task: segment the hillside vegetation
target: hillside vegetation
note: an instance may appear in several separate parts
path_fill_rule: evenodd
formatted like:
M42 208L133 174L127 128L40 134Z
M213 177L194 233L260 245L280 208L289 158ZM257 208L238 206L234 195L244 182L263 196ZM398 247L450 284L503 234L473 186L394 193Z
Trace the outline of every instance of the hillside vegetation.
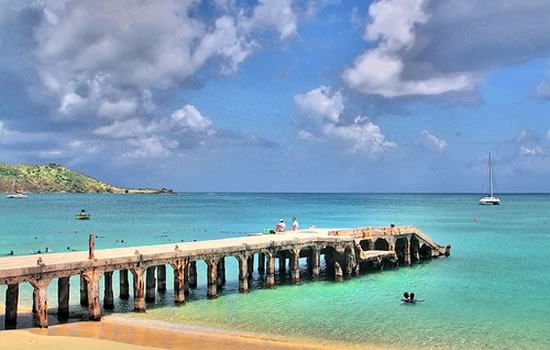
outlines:
M58 164L51 163L47 165L21 165L0 163L0 192L13 192L54 193L173 193L173 190L163 189L131 189L116 187L95 179L91 177L70 169Z

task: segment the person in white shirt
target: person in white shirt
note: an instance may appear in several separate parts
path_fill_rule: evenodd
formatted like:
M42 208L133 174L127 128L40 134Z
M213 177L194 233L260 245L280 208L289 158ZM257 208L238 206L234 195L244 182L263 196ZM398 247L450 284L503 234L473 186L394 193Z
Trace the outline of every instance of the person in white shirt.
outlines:
M294 218L293 216L292 221L292 230L295 231L299 230L299 224L295 216Z
M279 223L276 226L276 232L285 232L286 230L286 225L283 219L280 219Z

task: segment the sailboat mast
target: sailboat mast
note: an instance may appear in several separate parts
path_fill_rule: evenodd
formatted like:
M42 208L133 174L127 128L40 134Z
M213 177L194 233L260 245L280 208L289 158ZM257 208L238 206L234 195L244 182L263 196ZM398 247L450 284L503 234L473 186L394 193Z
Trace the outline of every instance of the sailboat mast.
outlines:
M494 195L493 175L493 171L492 158L491 151L489 154L489 172L490 190L490 196L493 197Z

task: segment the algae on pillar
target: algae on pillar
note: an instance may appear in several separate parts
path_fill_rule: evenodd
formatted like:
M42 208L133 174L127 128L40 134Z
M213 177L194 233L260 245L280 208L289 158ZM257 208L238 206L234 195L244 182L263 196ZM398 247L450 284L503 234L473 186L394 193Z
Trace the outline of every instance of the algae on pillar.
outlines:
M58 310L57 315L60 320L67 320L69 317L69 307L70 285L70 277L59 277L58 280Z
M207 266L207 281L208 279L207 286L207 296L210 300L211 299L217 298L217 267L219 260L220 259L208 259L210 260L206 260Z
M289 262L290 267L291 279L293 283L297 283L300 279L299 266L300 248L296 248L291 250L290 264Z
M31 281L31 285L32 285L35 291L34 296L34 302L36 309L36 313L34 313L34 323L36 327L43 328L48 328L48 315L47 292L47 288L51 280L46 280L42 279L37 281Z
M87 282L83 275L81 273L80 278L80 305L83 306L88 306L88 289Z
M129 287L128 274L128 270L124 269L119 271L120 287L120 293L119 295L120 299L126 300L129 299Z
M239 255L235 257L238 261L239 265L239 291L242 293L246 293L249 291L248 274L248 257L245 255Z
M254 253L251 253L248 257L247 268L248 266L248 277L249 279L253 279L254 267Z
M274 286L275 284L275 257L273 253L271 252L266 252L264 255L266 262L266 275L265 279L266 283L266 287L270 288Z
M147 268L146 273L146 288L145 301L148 302L154 302L155 300L155 294L156 284L155 273L156 267L152 266Z
M189 265L189 278L188 276L189 282L189 287L195 289L193 288L197 288L197 272L196 261L191 261Z
M225 260L223 257L218 261L217 270L217 279L216 284L217 282L217 288L220 289L224 286L225 282Z
M114 308L114 298L112 280L113 273L112 271L110 272L105 272L104 277L104 309L109 310L115 309Z
M9 284L6 291L5 314L5 329L14 329L16 325L17 321L17 314L19 294L19 284Z
M144 276L145 272L144 268L140 267L141 268L135 268L130 270L133 276L134 294L134 312L145 312L144 288Z
M311 273L314 278L319 277L320 273L320 250L318 247L314 246L312 247L311 248L311 254L310 259L311 269L310 267Z

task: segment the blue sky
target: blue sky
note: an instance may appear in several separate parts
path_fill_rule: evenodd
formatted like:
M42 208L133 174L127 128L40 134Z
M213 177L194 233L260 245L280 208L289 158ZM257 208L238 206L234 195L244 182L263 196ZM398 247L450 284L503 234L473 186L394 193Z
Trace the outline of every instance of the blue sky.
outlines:
M16 163L60 163L116 185L168 187L181 191L449 192L481 192L484 188L488 152L493 151L499 192L550 192L550 66L550 3L543 0L517 0L482 2L471 0L396 0L362 1L315 0L209 1L142 0L98 1L0 1L0 161Z

